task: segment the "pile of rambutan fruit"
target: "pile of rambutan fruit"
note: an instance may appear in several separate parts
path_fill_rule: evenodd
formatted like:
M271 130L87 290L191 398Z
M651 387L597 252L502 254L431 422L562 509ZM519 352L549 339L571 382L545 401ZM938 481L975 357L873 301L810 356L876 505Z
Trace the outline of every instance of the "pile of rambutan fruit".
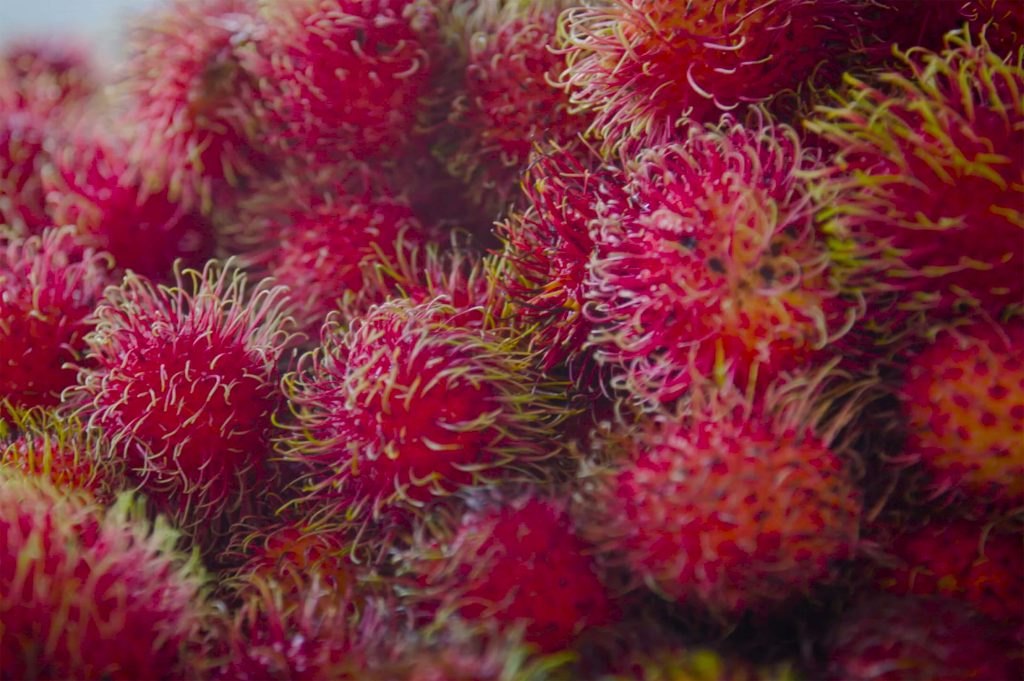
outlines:
M99 70L88 46L26 38L3 46L0 78L0 678L455 680L1022 679L1024 660L1024 7L1016 0L167 0L127 26L123 61Z

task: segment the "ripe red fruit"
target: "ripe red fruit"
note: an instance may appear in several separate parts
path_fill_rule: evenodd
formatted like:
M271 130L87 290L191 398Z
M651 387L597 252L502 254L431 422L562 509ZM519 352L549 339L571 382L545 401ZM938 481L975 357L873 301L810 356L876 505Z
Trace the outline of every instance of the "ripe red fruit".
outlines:
M83 491L102 504L109 505L118 493L129 487L122 460L99 431L84 426L77 418L42 409L19 410L9 409L6 418L14 429L15 436L6 443L0 438L0 467L18 470L27 477L36 477L49 481L55 489L72 493Z
M896 562L890 567L880 567L875 573L875 584L895 594L940 595L968 602L977 611L1000 623L1019 624L1024 620L1024 538L1019 534L1005 534L972 522L932 520L926 525L898 535L886 548Z
M1024 263L1024 212L1024 102L1019 95L1024 86L1023 56L1001 59L983 39L973 45L970 37L958 32L947 37L947 48L939 54L917 49L901 55L901 70L879 73L870 83L850 77L837 107L821 107L808 128L839 149L830 167L820 174L815 186L830 240L841 259L841 274L845 287L865 291L879 307L872 320L882 331L899 332L907 323L905 317L881 306L891 299L908 314L924 311L939 319L960 316L963 303L978 307L996 317L1005 307L1024 300L1024 278L1018 276Z
M565 65L564 57L551 49L556 39L558 14L570 3L558 0L527 4L505 0L461 1L450 12L455 17L467 15L459 29L459 49L465 52L465 63L457 77L459 84L443 103L448 123L441 126L439 152L450 172L465 181L474 200L498 211L507 204L535 147L540 143L570 144L587 128L588 118L571 114L567 94L554 84Z
M247 69L253 40L259 29L254 14L254 0L170 0L161 11L149 13L134 27L129 39L128 74L123 85L131 105L124 118L132 127L132 164L145 172L145 185L155 190L166 186L170 199L202 208L205 213L212 208L213 196L242 180L258 176L266 162L257 75Z
M517 339L500 329L458 326L458 318L467 312L437 300L419 304L399 298L374 307L344 330L336 320L325 325L322 347L303 358L299 371L286 379L296 419L292 436L279 444L285 458L309 465L308 496L334 508L348 506L348 515L365 508L376 516L383 508L418 508L466 486L510 476L541 476L540 462L553 454L550 442L565 411L559 407L557 385L545 384L533 370L529 354L517 349Z
M288 336L282 331L284 290L261 284L248 292L245 279L231 263L223 266L212 260L203 271L185 270L172 287L157 287L129 272L120 287L110 289L96 312L97 326L87 339L92 367L82 368L76 390L81 415L102 428L112 442L126 446L128 463L140 479L145 492L186 527L215 532L244 503L254 484L265 480L272 415L279 402L276 367Z
M38 233L52 224L45 211L45 197L40 173L49 156L43 145L50 131L50 125L35 113L0 110L0 225L6 225L23 234Z
M399 151L411 138L419 106L430 77L430 53L435 32L433 8L419 0L301 0L289 3L275 3L267 7L264 17L268 34L260 46L263 95L285 150L310 154L317 158L328 159L351 154L358 158L388 155Z
M612 595L598 577L590 546L575 533L569 516L562 505L540 497L526 496L505 503L465 513L452 537L438 543L424 542L410 553L407 564L418 585L411 597L425 611L457 614L469 622L494 621L505 627L525 624L524 639L546 653L564 649L584 630L605 625L618 617Z
M85 336L93 325L91 315L109 281L110 258L77 245L71 228L48 230L41 235L22 239L10 235L0 236L0 398L22 407L57 404L62 390L75 383L75 371L64 364L78 360L79 353L85 350Z
M860 312L854 300L844 299L832 275L828 248L815 232L814 206L799 175L819 165L815 155L801 147L796 132L787 126L745 127L726 117L718 128L692 129L685 143L653 148L642 154L625 190L643 210L614 219L608 212L595 235L597 256L591 261L587 312L595 324L591 337L597 359L613 366L615 386L627 388L637 399L670 402L703 380L734 384L744 389L762 388L771 378L827 356L828 346L850 328Z
M536 346L543 352L545 369L550 369L563 361L578 365L585 358L584 346L592 325L583 313L587 269L595 246L590 230L603 212L620 216L631 214L624 187L626 180L620 168L599 164L596 157L553 148L529 168L523 183L527 204L523 210L513 212L507 220L496 225L497 233L505 243L503 257L509 266L502 272L501 285L524 320L537 323Z
M668 142L680 121L713 122L724 112L746 103L764 101L783 90L796 89L808 81L819 64L827 63L847 50L856 26L857 11L864 4L855 0L714 0L696 3L672 0L614 0L605 4L568 10L561 19L567 39L566 56L568 66L563 77L575 105L596 115L593 126L608 148L639 140L651 145Z
M68 117L78 111L94 93L97 87L97 80L90 55L83 45L48 39L22 39L7 44L0 53L0 109L31 110L39 114Z
M1020 665L1009 661L1006 655L1012 644L993 629L990 622L975 615L956 602L940 598L908 597L897 598L882 596L867 599L843 615L830 638L828 654L828 677L837 681L909 681L919 679L942 681L962 681L966 679L1011 679L1020 677Z
M745 414L735 406L723 409L697 408L688 418L666 417L649 422L627 443L627 457L589 480L577 517L586 537L608 552L609 560L620 560L632 575L669 600L702 606L725 616L777 607L834 577L836 563L851 557L858 541L861 500L839 457L829 446L828 439L800 418L774 416L763 411Z
M44 175L49 213L58 224L77 225L80 241L111 254L119 270L131 270L145 277L161 281L173 277L173 263L180 258L185 266L201 267L213 253L214 232L212 224L195 210L171 200L165 189L152 193L142 186L142 179L117 146L108 141L80 139L56 151L52 167Z
M194 565L173 550L178 536L158 519L155 528L140 520L141 512L127 497L105 513L77 492L59 493L51 487L0 471L0 628L0 674L5 678L133 679L190 676L187 648L196 638L205 610L199 594L202 583Z
M984 503L992 500L1012 506L1024 505L1024 325L1017 323L1001 328L981 324L943 332L908 364L900 394L909 435L905 448L905 457L922 465L933 478L936 493L953 492L959 497Z

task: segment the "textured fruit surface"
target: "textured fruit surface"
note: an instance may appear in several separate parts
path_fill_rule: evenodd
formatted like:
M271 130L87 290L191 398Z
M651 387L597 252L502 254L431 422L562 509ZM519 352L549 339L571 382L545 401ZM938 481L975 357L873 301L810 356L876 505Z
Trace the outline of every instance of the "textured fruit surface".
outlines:
M77 392L82 417L103 428L110 440L128 446L128 461L149 496L189 527L212 518L221 520L246 500L254 482L265 478L272 414L278 404L277 363L287 335L282 331L283 289L261 284L247 292L245 278L232 266L212 262L201 272L185 270L172 287L157 287L129 272L120 287L110 289L96 313L98 324L88 339L88 359L95 365L82 371Z
M525 624L524 639L549 653L565 648L584 630L606 624L617 618L616 607L611 594L598 578L596 564L588 552L590 548L574 531L569 515L555 502L539 498L523 497L497 508L486 508L466 514L451 540L438 545L424 547L420 556L412 558L412 568L422 592L412 595L445 612L456 612L468 621L496 621L504 625Z
M825 348L848 330L859 313L854 301L843 299L831 273L827 245L816 235L812 204L799 174L819 165L816 156L802 149L794 130L784 126L746 127L726 118L720 128L692 129L686 143L648 149L631 172L626 191L645 211L602 220L587 289L588 313L596 325L590 337L598 360L612 365L620 383L637 396L658 401L673 401L694 383L707 379L753 389L780 373L820 359Z
M40 171L49 158L44 143L52 127L36 114L28 112L0 110L0 225L6 225L22 233L39 233L50 224L45 208L45 196Z
M698 604L724 615L779 605L832 576L835 562L851 557L858 540L860 505L859 494L848 478L841 460L811 430L774 428L758 421L706 414L695 418L693 424L671 419L651 427L636 437L629 459L594 480L577 519L587 537L599 545L611 561L620 561L635 577L665 597L686 604Z
M64 228L24 239L7 234L0 236L0 396L19 406L55 405L59 402L61 391L75 383L75 371L65 364L78 360L86 347L85 336L93 327L92 313L110 279L110 259L89 249L83 249L76 243L72 230Z
M782 90L798 88L821 63L841 52L851 36L860 2L843 0L712 0L708 2L678 2L674 0L614 0L606 4L569 10L562 18L568 41L566 48L568 67L563 77L575 106L596 112L594 127L609 146L617 146L628 140L641 140L649 144L666 143L680 121L714 122L721 113L748 102L763 101Z
M887 548L892 557L898 561L893 567L879 569L874 582L885 590L899 594L940 595L969 602L974 609L998 622L1019 623L1024 617L1024 536L1013 533L1001 533L981 525L965 521L944 521L934 520L921 528L898 535Z
M864 81L849 76L837 106L820 108L807 127L838 149L831 168L816 183L824 207L825 229L844 260L846 287L868 291L878 297L896 295L899 307L908 310L930 310L935 317L956 316L958 302L977 306L997 316L1004 307L1024 300L1024 212L1024 102L1019 94L1024 87L1024 72L1019 55L1002 58L983 39L959 33L947 36L947 47L941 54L915 49L902 55L900 70L884 72ZM902 318L881 308L876 323L885 326L899 325Z
M97 79L90 55L84 45L68 41L27 38L8 42L0 52L0 109L30 110L44 115L65 116L74 115L97 89Z
M419 304L398 298L370 309L366 315L354 320L347 331L328 323L320 350L306 356L307 365L291 378L290 393L298 421L294 436L280 443L284 457L310 465L309 494L354 506L368 505L375 511L395 503L416 507L468 485L498 477L536 474L539 462L549 455L547 439L557 422L558 411L530 368L529 356L515 349L515 342L498 333L457 326L460 310L437 300Z
M909 435L905 449L905 456L921 463L935 480L937 492L953 491L982 501L993 500L1012 505L1024 503L1024 325L1017 324L1001 329L982 324L941 333L935 341L911 361L905 372L905 382L900 392Z
M933 679L937 681L961 681L965 679L1006 679L1020 678L1020 665L1007 659L1012 644L991 628L991 623L975 615L955 602L940 598L908 597L884 597L867 598L844 615L832 634L828 656L829 678L840 680L855 679L867 681L899 681L917 679Z
M0 674L7 678L154 679L188 675L186 647L197 635L204 607L198 596L202 584L193 566L174 550L177 535L159 520L152 528L142 521L130 498L121 499L111 511L103 512L84 496L70 491L60 492L50 487L0 472L0 651Z

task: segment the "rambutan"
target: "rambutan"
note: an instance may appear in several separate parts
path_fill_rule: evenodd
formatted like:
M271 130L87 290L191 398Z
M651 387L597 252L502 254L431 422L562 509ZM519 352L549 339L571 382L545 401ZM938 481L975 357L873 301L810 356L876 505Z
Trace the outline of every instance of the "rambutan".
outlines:
M869 82L850 76L834 107L820 107L806 126L838 150L830 166L819 173L815 184L825 229L836 253L844 288L866 292L877 309L871 324L891 333L909 323L905 316L884 308L893 303L907 313L929 312L936 319L956 317L962 304L979 307L994 316L1024 300L1024 278L1019 276L1024 263L1024 139L1024 67L1021 54L1004 59L992 51L983 36L976 45L969 36L959 31L946 37L946 49L939 54L916 48L900 55L902 69L878 74Z
M678 124L691 120L700 123L716 121L721 114L745 103L763 102L782 90L795 89L810 79L815 70L849 48L858 12L865 4L856 0L713 0L706 2L679 2L675 0L616 0L569 10L562 15L567 67L562 78L575 108L595 114L593 128L610 149L631 141L654 145L670 141Z
M283 331L285 290L263 282L248 292L245 278L230 262L224 266L212 260L202 271L188 270L178 273L174 286L160 288L130 272L119 287L109 289L96 311L97 325L87 338L90 366L82 367L73 396L80 413L92 425L100 426L113 443L126 446L128 463L148 495L185 527L213 531L244 503L255 485L266 480L272 414L279 404L277 365L288 335Z
M308 465L307 496L325 503L324 510L347 506L349 515L368 508L376 518L384 508L413 510L465 487L501 477L550 475L550 470L540 464L555 452L551 442L566 411L557 386L546 382L533 370L532 355L516 348L518 339L498 328L458 327L458 318L466 313L439 300L418 304L398 298L370 309L344 329L336 317L326 324L320 348L302 358L299 370L285 379L295 417L292 434L278 445L284 458Z
M52 126L36 113L23 111L0 111L0 225L6 225L21 234L38 233L52 224L45 210L45 197L40 171L49 160L44 144Z
M264 59L263 95L284 149L291 153L311 154L319 159L392 155L401 150L412 135L421 98L429 82L431 45L436 36L434 9L420 0L296 0L280 3L268 3L263 14L268 33L259 50Z
M903 459L920 463L933 479L936 494L951 492L958 498L984 503L995 501L1011 506L1024 505L1024 324L1015 323L1000 329L983 324L940 332L935 341L912 359L905 370L905 379L900 393L908 434Z
M505 244L503 256L509 265L500 283L524 320L537 323L536 344L544 352L544 367L550 369L564 361L578 365L585 356L583 347L592 326L583 313L587 268L594 251L591 227L603 212L622 216L630 210L624 187L626 181L620 169L599 163L595 155L554 148L537 159L527 171L523 184L528 206L495 227Z
M254 13L255 0L169 0L161 10L144 14L130 33L126 75L122 87L130 103L124 119L132 128L131 164L143 170L146 188L155 190L166 186L170 199L210 211L215 196L227 188L263 173L267 158L264 122L259 104L258 75L248 68L253 41L260 29Z
M91 56L84 45L49 39L21 39L7 44L0 53L0 109L30 110L43 115L67 116L77 111L96 92L98 79L95 74Z
M1024 619L1024 537L1017 533L1001 533L998 529L967 521L933 519L925 525L897 535L885 548L893 561L889 567L878 567L873 580L878 587L895 594L939 595L968 602L976 610L997 622L1019 625Z
M921 679L940 681L962 681L966 679L1019 679L1022 669L1006 657L1011 641L1004 639L991 623L968 610L956 602L940 598L876 596L865 600L844 614L830 636L828 654L828 678L838 681L907 681Z
M8 234L0 236L0 399L5 399L15 406L51 406L58 403L61 392L75 382L75 370L64 365L79 359L79 354L86 349L85 337L93 325L91 315L109 281L110 262L108 257L77 245L71 228L63 228L23 239Z
M414 607L427 612L456 613L469 622L494 621L504 626L525 625L524 640L549 653L567 648L582 631L615 621L617 612L612 593L599 579L590 546L576 534L564 505L535 495L525 495L502 504L488 504L464 514L452 536L441 541L422 539L402 561L418 584L409 595Z
M499 211L508 202L535 146L543 143L570 144L587 128L588 118L570 114L568 95L553 84L565 67L564 57L551 49L555 42L558 14L570 4L564 0L546 0L535 3L523 3L517 0L458 0L450 14L467 14L460 29L460 47L465 53L465 63L453 101L445 98L444 105L448 120L439 130L440 141L435 149L453 175L465 181L474 200Z
M607 681L793 681L797 678L793 670L786 664L759 667L743 661L725 657L711 650L697 648L693 649L661 650L649 655L636 655L626 663L632 673L628 675L618 675L608 678Z
M743 407L734 399L720 398L705 405L695 403L688 416L662 415L645 423L626 441L625 456L584 478L577 519L585 536L601 548L611 567L620 567L667 599L687 605L705 606L713 615L728 617L748 610L761 611L781 606L835 577L837 564L851 557L858 542L861 500L842 459L831 447L837 426L816 426L804 405L776 407L788 399L774 389L761 407Z
M205 613L201 597L202 580L193 564L173 550L178 536L159 519L153 527L141 520L141 509L127 496L106 512L75 491L60 492L44 484L0 471L0 611L0 673L4 678L159 679L190 675L188 648L195 641Z
M130 269L143 276L160 281L173 277L173 263L180 258L185 266L201 267L213 253L214 232L212 224L198 212L170 199L165 189L150 194L121 150L112 142L82 138L61 148L54 155L53 164L43 174L49 213L58 224L75 224L78 228L80 241L109 253L120 271Z
M599 361L613 366L613 385L644 401L672 402L696 382L709 379L753 391L781 373L827 357L828 345L848 331L861 311L855 300L843 298L831 272L828 248L815 232L814 207L799 174L820 164L815 155L802 148L794 130L784 125L742 126L726 116L719 127L692 128L685 143L646 150L631 173L626 192L645 210L616 219L607 215L596 232L596 257L592 260L586 295L590 302L585 311L594 324L590 340Z
M27 477L37 477L49 481L55 489L62 491L83 491L99 502L109 506L117 494L129 487L122 459L97 430L85 426L75 417L39 408L27 410L8 409L6 417L15 434L6 442L0 437L0 467L18 470Z

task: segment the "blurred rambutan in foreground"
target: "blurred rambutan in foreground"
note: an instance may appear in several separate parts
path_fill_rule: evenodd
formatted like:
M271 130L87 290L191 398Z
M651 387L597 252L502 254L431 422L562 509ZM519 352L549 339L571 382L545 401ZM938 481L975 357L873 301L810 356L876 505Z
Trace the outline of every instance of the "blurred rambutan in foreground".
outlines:
M288 335L283 331L285 290L265 282L247 291L245 277L230 263L222 265L212 260L203 271L184 270L171 287L157 286L129 272L119 287L110 289L96 312L97 326L87 339L91 366L83 367L73 397L83 418L102 428L113 443L126 446L129 465L148 495L185 527L214 531L251 496L254 486L266 480L272 412L278 407L277 364Z
M195 642L205 612L200 594L202 581L194 565L174 550L178 536L160 520L152 527L142 520L141 508L129 497L122 498L110 511L103 511L81 493L69 490L59 491L39 481L32 481L0 470L0 616L0 673L4 678L159 679L190 675L189 645Z

